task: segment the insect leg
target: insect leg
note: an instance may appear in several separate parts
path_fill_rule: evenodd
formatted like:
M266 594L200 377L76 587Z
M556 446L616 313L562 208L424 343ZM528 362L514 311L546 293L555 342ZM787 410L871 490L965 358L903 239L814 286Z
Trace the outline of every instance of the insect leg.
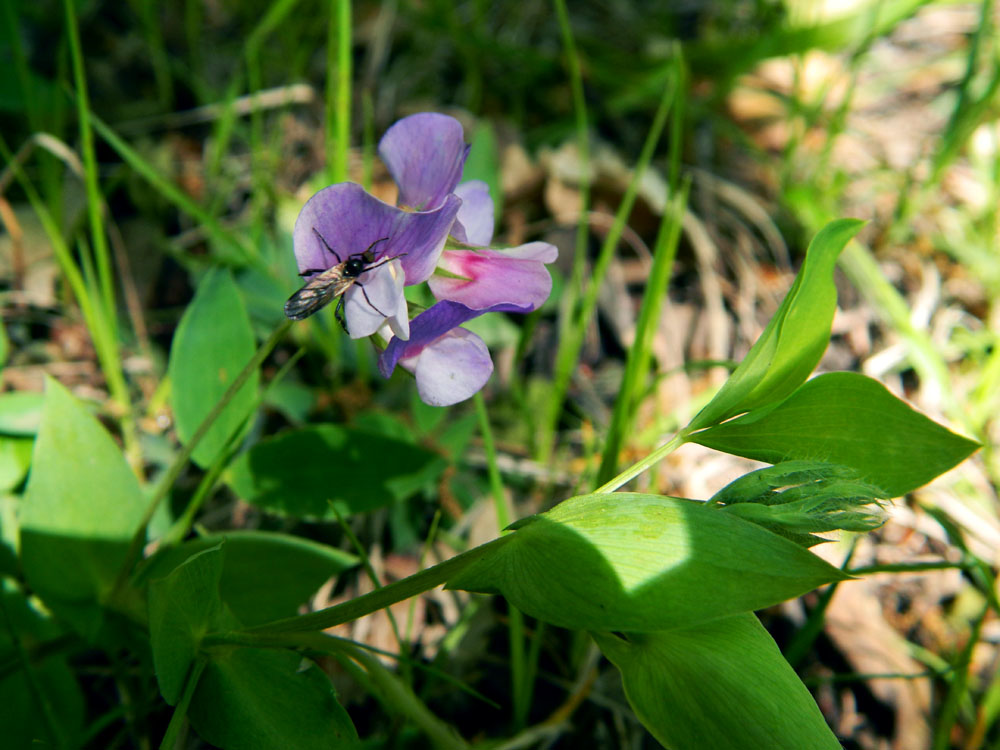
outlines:
M349 334L344 314L344 294L339 297L334 313L335 318L341 326L344 331Z
M313 227L313 231L320 240L326 249L336 257L338 262L339 263L343 262L340 257L338 253L330 246L322 235Z
M363 284L357 283L355 285L360 288L369 306L377 312L384 317L389 317L372 303L366 292Z

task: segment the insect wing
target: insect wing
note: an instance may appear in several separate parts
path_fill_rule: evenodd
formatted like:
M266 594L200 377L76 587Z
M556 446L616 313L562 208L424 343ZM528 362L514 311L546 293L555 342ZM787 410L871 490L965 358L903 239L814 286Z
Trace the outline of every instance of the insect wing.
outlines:
M344 269L345 263L341 263L315 276L289 298L284 306L285 315L292 320L302 320L310 316L335 299L346 292L357 280L356 276L348 277L344 275Z

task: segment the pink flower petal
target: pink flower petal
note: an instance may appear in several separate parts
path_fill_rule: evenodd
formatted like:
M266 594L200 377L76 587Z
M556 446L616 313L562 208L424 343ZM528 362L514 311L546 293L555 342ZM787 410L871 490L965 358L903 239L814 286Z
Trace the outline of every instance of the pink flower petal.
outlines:
M544 264L557 258L557 249L548 243L535 242L507 250L453 250L442 253L438 266L454 276L435 275L428 280L433 295L440 300L450 300L474 309L483 309L502 304L511 304L529 310L537 309L550 295L552 284L551 277Z

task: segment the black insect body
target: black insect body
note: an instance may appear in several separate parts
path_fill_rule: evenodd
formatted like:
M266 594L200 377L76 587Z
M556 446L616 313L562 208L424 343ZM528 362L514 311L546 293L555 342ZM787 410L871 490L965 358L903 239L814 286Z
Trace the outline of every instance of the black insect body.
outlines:
M339 254L333 250L315 228L313 230L324 246L339 262L329 269L310 269L300 272L301 276L316 273L311 279L288 299L284 306L285 315L292 320L302 320L313 314L336 298L340 298L334 315L346 332L346 323L343 316L344 294L357 283L369 305L379 313L385 315L371 301L358 279L365 273L401 256L386 258L376 263L372 248L380 242L387 241L386 237L372 242L365 251L349 255L345 260L341 260Z

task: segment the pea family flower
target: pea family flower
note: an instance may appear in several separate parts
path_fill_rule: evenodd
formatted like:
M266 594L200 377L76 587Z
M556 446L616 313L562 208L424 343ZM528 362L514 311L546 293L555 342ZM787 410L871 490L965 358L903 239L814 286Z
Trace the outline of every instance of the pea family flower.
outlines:
M446 195L432 211L409 212L386 204L352 183L339 183L320 190L305 205L297 218L293 234L294 249L300 274L311 278L340 264L371 247L373 261L344 294L343 307L347 330L353 339L368 336L387 323L396 337L408 337L408 317L402 286L425 281L433 271L461 203L455 195Z
M506 250L489 249L494 227L494 208L485 182L459 183L469 150L459 121L437 113L422 113L402 119L389 128L379 143L379 154L399 188L398 206L389 206L348 182L324 188L307 202L297 220L294 232L295 251L300 273L310 279L305 288L292 297L321 302L343 291L343 322L353 339L380 331L389 342L379 361L380 371L388 378L398 364L415 373L420 397L429 404L446 405L466 399L484 386L494 368L485 342L460 324L488 312L529 312L541 305L551 292L551 279L544 265L558 257L556 247L539 241ZM438 302L410 321L402 286L427 281ZM444 250L448 235L462 247Z

